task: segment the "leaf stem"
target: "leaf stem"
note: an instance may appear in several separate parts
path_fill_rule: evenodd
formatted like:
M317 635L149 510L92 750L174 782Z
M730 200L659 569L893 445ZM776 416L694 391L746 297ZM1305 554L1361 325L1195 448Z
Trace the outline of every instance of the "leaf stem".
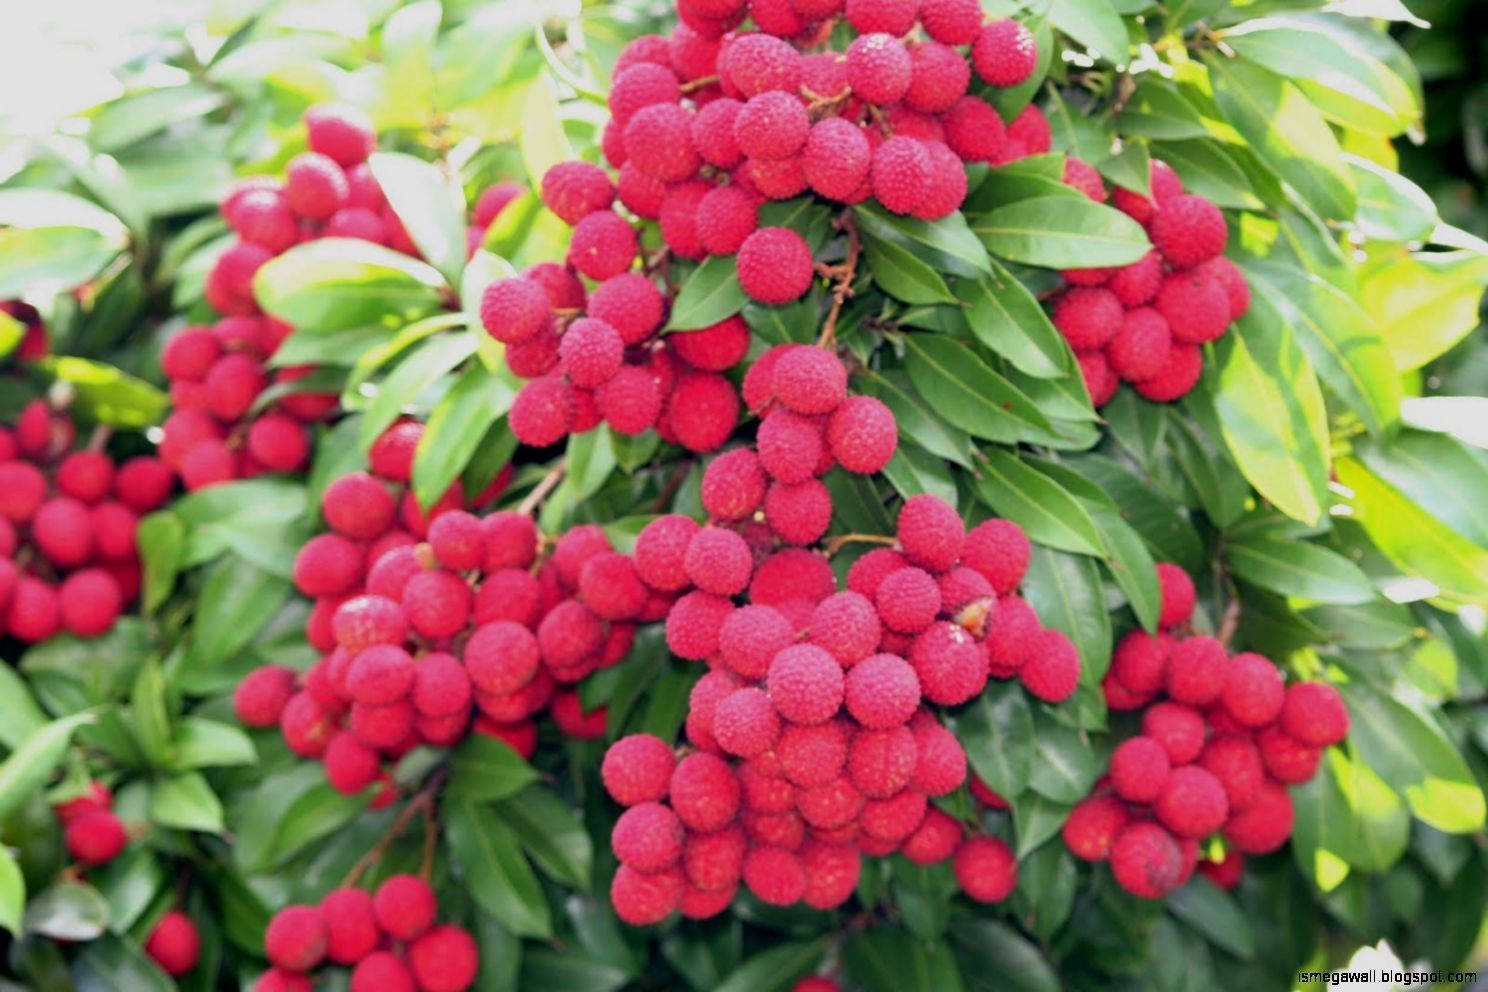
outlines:
M563 479L567 470L566 460L561 460L543 477L517 508L517 512L526 515L532 514L552 492Z
M845 300L853 294L852 284L855 279L862 249L861 239L851 209L841 212L834 220L834 227L847 235L848 242L846 255L842 263L834 266L818 265L817 270L820 274L837 280L833 293L833 303L823 324L818 346L835 350L836 325Z
M341 884L342 888L355 886L370 867L382 857L393 843L403 835L414 818L433 804L434 795L444 782L445 772L441 767L430 780L406 805L375 845L370 849L354 864Z
M866 543L890 546L896 544L896 538L888 535L865 534L861 533L849 533L831 537L824 542L823 549L828 557L833 556L849 543Z

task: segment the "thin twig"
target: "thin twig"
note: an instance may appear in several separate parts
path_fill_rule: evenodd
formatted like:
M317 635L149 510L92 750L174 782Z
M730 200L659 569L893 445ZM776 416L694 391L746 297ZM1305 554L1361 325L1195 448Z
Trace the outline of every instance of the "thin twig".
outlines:
M668 509L671 500L684 481L691 469L693 464L690 459L677 465L668 479L655 504L655 510L659 513Z
M86 445L86 450L93 452L101 452L106 446L112 434L112 426L104 423L100 423L94 426Z
M851 210L844 210L834 221L834 227L846 234L848 239L846 255L843 262L834 266L819 265L816 270L821 274L837 280L833 292L833 303L824 321L818 344L822 348L835 349L836 324L845 300L853 294L852 284L856 277L862 246L860 237Z
M832 537L824 542L823 549L828 557L835 555L846 545L850 543L866 543L893 546L896 542L896 537L885 535L854 533L849 533Z
M680 89L683 94L688 94L705 87L716 84L720 82L720 77L716 74L712 74L694 79L682 84Z
M517 512L526 515L532 514L552 492L563 479L567 470L566 460L561 460L553 467L527 496L517 508Z
M414 818L428 806L432 805L434 796L444 779L444 772L442 768L431 779L408 803L374 846L370 849L354 864L341 884L342 888L354 886L371 866L377 862L394 842L403 835Z
M437 828L437 815L433 802L423 806L423 825L424 829L423 846L419 877L427 881L432 873L438 833Z
M1231 641L1238 627L1240 619L1240 602L1238 598L1231 598L1228 603L1222 616L1217 632L1217 640L1228 650Z

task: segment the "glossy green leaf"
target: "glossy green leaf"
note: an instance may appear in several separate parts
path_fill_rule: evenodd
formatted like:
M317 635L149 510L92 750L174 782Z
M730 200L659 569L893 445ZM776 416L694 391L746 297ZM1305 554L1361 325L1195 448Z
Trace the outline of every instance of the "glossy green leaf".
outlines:
M953 303L955 299L942 276L928 264L897 243L863 235L863 256L876 283L888 294L907 303L918 304Z
M431 413L415 453L412 471L414 492L421 506L430 507L461 474L469 463L492 424L508 411L519 387L517 380L505 369L495 373L481 364L473 364L461 374Z
M1074 366L1073 354L1031 292L996 261L991 261L992 273L978 280L964 279L957 282L956 294L966 307L963 313L970 332L990 350L1006 359L1018 370L1038 378L1053 378L1067 375Z
M1050 23L1059 30L1097 53L1103 61L1122 66L1127 61L1128 41L1126 26L1109 0L1052 0L1047 9Z
M1437 210L1429 195L1409 179L1370 160L1354 155L1345 155L1344 159L1351 171L1358 191L1358 229L1366 238L1404 242L1421 240L1429 236L1438 222Z
M1341 555L1315 544L1258 537L1247 537L1226 542L1226 559L1232 571L1246 581L1281 594L1322 603L1345 605L1363 603L1375 597L1374 588L1360 568Z
M1022 526L1035 543L1087 555L1100 556L1103 546L1099 532L1082 505L1053 480L1024 464L1015 455L996 449L985 449L980 478L975 481L976 492L983 502L1001 516L1007 517Z
M1039 794L1057 803L1074 804L1085 798L1102 769L1098 765L1092 747L1079 731L1039 714L1035 719L1033 750L1029 787Z
M524 166L533 183L538 183L549 168L561 162L573 159L575 155L564 133L556 89L548 74L540 74L528 85L523 102L519 143Z
M1488 255L1466 250L1443 252L1399 253L1370 264L1360 273L1359 292L1361 306L1375 321L1396 368L1403 370L1417 368L1447 351L1479 325L1479 303L1484 282L1488 280Z
M1116 510L1087 505L1092 520L1101 534L1106 551L1103 561L1107 570L1125 595L1128 603L1145 629L1155 632L1161 605L1161 598L1154 561L1137 531Z
M104 932L109 920L109 904L96 889L84 882L69 880L59 880L29 900L23 918L23 927L26 932L64 941L75 942L92 940Z
M1488 548L1488 459L1446 435L1403 429L1387 442L1367 442L1356 445L1354 455L1375 474L1437 520L1479 547Z
M713 992L783 992L799 979L812 972L821 960L826 950L825 938L810 940L779 942L747 959L714 988Z
M1139 76L1133 92L1122 108L1117 118L1120 134L1160 139L1177 140L1207 137L1208 133L1200 113L1173 82L1161 78L1155 73L1144 73Z
M1000 795L1011 800L1027 788L1032 767L1034 734L1032 713L1026 693L1017 681L994 681L958 714L955 726L956 735L964 747L969 763L978 776Z
M210 667L227 660L247 645L277 611L291 592L291 582L286 578L271 574L257 565L235 557L228 557L214 565L208 572L200 591L193 623L192 661L199 666Z
M932 453L957 464L968 467L972 464L970 439L966 433L945 422L940 416L903 376L864 370L856 377L855 386L883 401L893 412L902 437L912 437L916 443Z
M445 281L435 268L395 251L360 239L322 238L296 246L261 266L254 278L254 295L265 311L300 328L329 331L366 326L389 319L407 321L437 308Z
M141 599L142 608L147 615L159 608L171 591L182 561L185 545L185 528L180 518L169 511L161 510L142 518L137 527L136 540L141 560L143 588Z
M0 230L0 296L12 298L27 294L53 294L67 291L89 280L119 254L120 246L96 230L74 227L43 227L31 229L12 228Z
M1051 268L1118 266L1135 262L1152 249L1145 233L1135 221L1119 211L1082 197L1040 196L999 207L975 218L971 229L991 253L1016 262Z
M478 904L509 930L518 935L541 938L550 937L552 926L551 914L546 898L511 829L490 815L489 810L468 799L450 799L442 804L446 836L459 871L467 888Z
M933 222L891 214L881 206L870 202L852 208L861 230L873 237L896 242L939 269L958 276L973 276L987 273L991 270L986 250L958 212Z
M566 802L551 790L538 786L529 786L513 796L500 802L497 807L500 817L512 830L529 856L552 877L573 888L586 891L589 887L593 852L589 836Z
M988 916L967 914L954 916L949 934L968 992L1055 992L1064 987L1050 962L1035 944L1010 925Z
M477 344L474 336L467 333L435 334L423 341L409 354L380 382L373 400L364 412L357 445L365 451L419 396L442 376L448 373L474 354Z
M154 786L151 792L149 815L152 821L162 826L184 830L219 833L224 830L223 809L221 803L204 777L197 772L189 772L160 780Z
M687 277L678 291L666 329L671 330L688 330L708 327L740 311L748 300L738 282L735 256L714 256L708 258Z
M1250 179L1227 147L1212 139L1192 137L1192 139L1152 142L1151 154L1172 166L1187 192L1208 197L1221 207L1237 209L1257 209L1263 204Z
M197 768L233 766L255 764L257 756L252 740L244 731L235 725L188 715L180 720L175 732L168 768L175 771L183 771Z
M1231 894L1215 886L1205 878L1194 878L1182 887L1170 893L1166 899L1169 911L1201 933L1212 942L1240 958L1251 958L1256 952L1256 939L1249 920Z
M477 802L489 801L514 795L536 779L536 772L513 748L504 742L485 735L476 734L469 737L454 750L450 768L449 795Z
M1255 154L1295 189L1304 202L1326 220L1347 220L1353 216L1356 204L1354 187L1337 142L1325 119L1294 84L1262 67L1242 59L1215 57L1207 61L1216 101L1227 122L1243 136Z
M1385 871L1402 855L1410 835L1410 815L1401 799L1367 767L1348 758L1340 749L1327 751L1314 778L1292 789L1294 812L1293 855L1304 872L1325 892L1335 887L1350 868L1368 872Z
M77 729L94 721L94 715L90 713L78 713L51 721L28 735L0 764L0 819L6 818L32 796L47 780L63 758L71 738Z
M368 164L390 206L425 260L442 274L449 285L458 287L466 256L465 204L460 188L435 165L407 154L390 152L376 152L369 157Z
M948 946L939 942L924 942L905 930L880 927L854 933L842 947L842 960L845 974L866 992L961 992L962 986L958 969Z
M934 495L952 506L957 502L956 482L947 463L909 441L901 439L891 460L881 472L900 495L907 499L912 496L926 493Z
M1092 558L1053 551L1045 547L1035 546L1021 592L1038 615L1043 625L1063 632L1072 640L1081 657L1081 684L1096 685L1104 674L1109 663L1112 640L1110 618L1105 608L1103 590L1098 568Z
M50 356L39 363L51 376L74 387L76 408L99 422L119 426L140 428L158 423L163 417L169 405L169 397L156 387L111 365L73 356Z
M25 906L26 894L25 880L15 859L8 848L0 848L0 926L15 936L20 936L22 915Z
M180 85L150 88L126 95L102 106L89 122L88 139L93 148L107 152L116 151L171 126L202 117L223 106L228 97L224 92L202 83L187 82Z
M16 749L31 735L47 724L48 717L36 702L28 685L15 668L7 665L0 667L0 744L10 750Z

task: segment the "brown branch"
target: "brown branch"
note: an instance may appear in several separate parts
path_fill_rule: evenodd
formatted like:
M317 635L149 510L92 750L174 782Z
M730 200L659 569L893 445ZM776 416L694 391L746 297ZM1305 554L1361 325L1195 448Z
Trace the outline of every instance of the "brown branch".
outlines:
M849 533L828 538L823 544L823 550L828 557L833 556L849 543L866 543L890 546L896 544L896 537L885 535L854 533Z
M518 513L526 515L532 514L552 492L563 479L567 470L566 460L561 460L551 469L527 496L517 508Z
M853 295L852 283L856 277L858 264L861 256L862 244L851 210L844 210L834 221L834 227L846 234L848 239L846 255L843 262L835 266L818 265L817 270L820 274L837 280L833 293L833 302L824 322L818 344L822 348L835 349L836 325L846 298Z
M1240 602L1238 598L1231 598L1228 603L1222 616L1217 632L1217 639L1227 651L1238 627L1240 619Z
M714 74L697 78L682 84L680 88L683 94L689 94L695 91L717 83L721 80L718 74Z
M86 450L93 453L101 452L106 446L112 434L112 428L109 424L99 423L94 427L86 444Z
M374 846L370 849L354 864L341 884L342 888L355 886L368 869L384 855L392 844L404 834L414 818L433 803L434 796L444 779L445 771L441 768L430 780L408 803Z

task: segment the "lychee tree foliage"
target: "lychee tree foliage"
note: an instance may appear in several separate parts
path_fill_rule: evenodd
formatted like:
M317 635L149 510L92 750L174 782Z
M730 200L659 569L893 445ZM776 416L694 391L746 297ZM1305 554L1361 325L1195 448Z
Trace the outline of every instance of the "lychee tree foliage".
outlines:
M756 183L755 225L794 232L812 254L787 272L796 238L742 248L747 232L698 231L701 189L687 212L700 252L615 159L611 106L622 70L651 61L676 79L657 126L703 107L725 72L706 35L734 28L789 36L805 52L843 51L874 21L876 4L684 3L678 10L594 7L565 23L522 6L425 2L375 13L342 34L303 33L275 12L166 45L181 83L139 87L40 144L0 191L0 297L25 297L54 329L52 352L110 363L159 384L159 346L185 324L211 323L203 286L232 237L216 207L233 176L281 173L305 149L301 112L338 98L363 106L380 133L370 166L416 251L324 238L291 247L261 266L251 284L256 307L293 327L281 364L317 366L306 388L338 393L338 411L315 426L308 471L204 486L140 522L143 589L135 615L98 642L63 637L6 653L9 758L0 766L7 970L24 988L299 988L289 971L315 971L321 985L360 988L345 968L361 960L367 989L394 988L431 922L460 924L477 938L480 988L783 988L822 972L845 988L1279 987L1303 964L1335 963L1359 943L1389 937L1407 960L1462 962L1481 924L1488 539L1473 508L1488 504L1481 456L1462 410L1421 368L1471 346L1488 246L1440 222L1429 199L1396 171L1392 140L1414 141L1432 122L1386 4L1153 5L1138 0L983 5L1033 68L1003 75L964 41L946 42L970 72L950 77L1008 126L1022 120L1025 156L935 121L965 172L965 197L941 156L920 176L956 201L915 209L914 189ZM1015 522L1032 541L1018 587L1049 644L1040 673L1070 645L1079 667L1073 691L1024 674L938 706L976 777L930 802L948 855L864 857L853 896L838 910L768 905L780 872L761 864L728 908L641 927L619 922L611 899L648 893L646 811L620 830L616 788L599 770L610 742L648 732L689 755L695 716L712 693L683 618L615 606L635 641L624 654L565 687L518 738L477 718L449 747L303 761L286 731L243 731L231 694L264 665L271 695L315 669L318 647L304 549L337 522L331 483L363 469L428 510L532 515L544 539L520 566L598 552L615 572L553 593L567 604L635 582L626 554L649 583L642 535L661 514L725 522L708 468L753 446L773 479L794 451L782 417L767 431L746 375L779 344L823 345L844 360L852 397L876 397L897 428L892 459L808 465L791 486L821 485L830 498L825 534L810 488L738 525L708 528L715 549L666 596L695 583L694 604L738 591L732 531L827 551L840 586L878 541L916 555L947 530L930 495L968 530L990 518ZM1070 811L1134 762L1112 759L1135 736L1168 743L1161 719L1128 707L1187 692L1162 678L1138 694L1140 661L1112 654L1162 627L1205 653L1335 687L1350 733L1290 789L1291 841L1248 860L1239 880L1206 870L1162 899L1141 899L1111 869L1074 856ZM1155 401L1132 364L1086 336L1074 289L1105 289L1087 270L1156 265L1178 277L1215 241L1210 214L1163 234L1140 215L1173 182L1224 210L1219 241L1249 290L1209 341L1184 341L1203 361L1197 380ZM621 361L673 374L661 391L650 374L600 374L560 349L533 370L508 326L481 309L491 287L555 262L596 318L591 248L619 243L625 276L646 279L666 302ZM158 423L163 392L73 357L18 364L31 398L52 379L99 400L97 419ZM618 176L617 220L588 218L543 179L577 157ZM124 850L83 869L79 850L63 853L63 822L110 810L130 831ZM863 80L859 112L914 160L924 121ZM498 178L528 183L470 251L466 221L479 193ZM708 438L680 382L745 402ZM528 642L464 653L476 690ZM1181 584L1164 562L1192 576L1196 607L1162 616ZM734 708L775 718L767 694L743 689ZM201 939L196 961L180 961L184 912ZM940 39L928 0L910 40ZM1189 854L1229 865L1219 834ZM840 119L841 102L813 102L809 120ZM806 651L778 681L811 681ZM579 306L550 302L566 338ZM431 530L434 562L464 575ZM585 417L574 414L574 386L594 391ZM437 912L408 875L423 875L438 894ZM314 945L332 916L331 962ZM357 919L360 951L335 949Z

